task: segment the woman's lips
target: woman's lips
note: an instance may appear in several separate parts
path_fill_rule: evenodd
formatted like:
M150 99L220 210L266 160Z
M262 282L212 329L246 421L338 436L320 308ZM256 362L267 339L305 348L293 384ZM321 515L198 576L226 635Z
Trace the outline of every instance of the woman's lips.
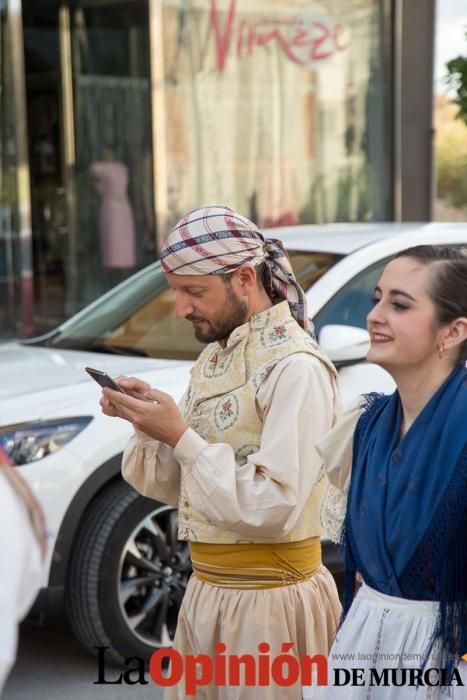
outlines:
M382 344L387 343L392 341L393 339L383 334L377 333L371 333L370 337L372 345L373 344Z

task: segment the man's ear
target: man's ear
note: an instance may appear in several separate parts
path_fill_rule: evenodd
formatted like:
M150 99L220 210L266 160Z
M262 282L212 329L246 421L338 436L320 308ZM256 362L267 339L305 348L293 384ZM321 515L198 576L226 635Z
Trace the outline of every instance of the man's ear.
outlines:
M256 272L254 268L248 265L244 265L239 268L235 271L233 276L238 286L238 290L245 296L250 294L252 290L256 288Z

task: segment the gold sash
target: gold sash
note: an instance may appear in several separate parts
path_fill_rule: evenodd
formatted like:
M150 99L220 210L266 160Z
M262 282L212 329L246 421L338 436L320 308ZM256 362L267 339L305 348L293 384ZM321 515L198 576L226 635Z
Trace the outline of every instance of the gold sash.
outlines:
M278 587L302 582L314 575L321 568L321 548L320 537L318 536L295 542L236 544L215 544L190 541L191 559L195 575L201 580L218 586L239 589L261 589Z

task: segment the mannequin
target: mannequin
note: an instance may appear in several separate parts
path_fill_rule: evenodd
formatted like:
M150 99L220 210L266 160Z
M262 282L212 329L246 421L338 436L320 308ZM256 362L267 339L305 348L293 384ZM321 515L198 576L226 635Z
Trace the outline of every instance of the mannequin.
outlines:
M101 199L99 215L99 226L102 266L106 268L133 268L136 264L135 225L132 209L127 196L128 174L128 169L123 163L113 160L110 151L106 150L103 154L103 159L92 164L90 168L90 173Z

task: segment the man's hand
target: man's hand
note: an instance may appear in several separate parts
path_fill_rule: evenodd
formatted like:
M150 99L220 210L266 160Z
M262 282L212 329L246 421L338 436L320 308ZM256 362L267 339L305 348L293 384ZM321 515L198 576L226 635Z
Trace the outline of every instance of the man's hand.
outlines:
M126 395L108 388L103 388L103 397L101 401L102 410L106 415L117 416L131 422L134 427L149 436L172 447L176 445L179 439L188 428L175 402L170 395L155 389L142 390L145 383L138 380L131 379L133 396ZM117 382L127 391L127 387L123 380ZM133 398L138 394L142 398Z
M137 398L144 396L147 392L151 390L150 384L142 380L133 377L119 376L115 380L124 390L128 394Z
M136 398L144 399L145 395L152 387L145 381L132 377L127 377L122 375L115 378L115 380L124 390L127 394ZM125 416L120 416L115 406L111 402L111 401L102 394L100 401L100 405L104 414L113 417L123 417Z

